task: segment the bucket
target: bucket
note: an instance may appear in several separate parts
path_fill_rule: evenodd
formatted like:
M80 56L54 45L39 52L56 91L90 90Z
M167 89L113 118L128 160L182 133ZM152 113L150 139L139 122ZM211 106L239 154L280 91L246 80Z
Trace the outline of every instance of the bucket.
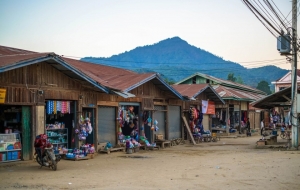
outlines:
M132 148L127 148L126 154L127 153L128 154L132 154L133 152Z
M272 133L272 135L277 136L277 130L273 130Z

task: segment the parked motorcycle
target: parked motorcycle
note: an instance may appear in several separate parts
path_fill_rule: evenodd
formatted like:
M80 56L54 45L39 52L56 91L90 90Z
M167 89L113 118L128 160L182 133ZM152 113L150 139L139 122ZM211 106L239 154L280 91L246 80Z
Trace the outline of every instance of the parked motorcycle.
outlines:
M46 167L52 168L52 170L56 171L57 169L57 163L60 161L61 157L60 155L55 155L54 153L53 146L51 143L47 143L47 136L43 134L38 136L40 136L41 137L37 137L35 141L35 152L36 160L40 165L41 167L45 166Z

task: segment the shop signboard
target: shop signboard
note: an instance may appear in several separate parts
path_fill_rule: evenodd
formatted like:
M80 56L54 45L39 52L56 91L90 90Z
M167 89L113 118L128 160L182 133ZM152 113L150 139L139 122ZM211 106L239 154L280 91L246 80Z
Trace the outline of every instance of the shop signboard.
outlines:
M0 103L5 103L6 91L6 89L0 88Z
M214 102L210 101L202 100L202 113L205 114L213 114L214 116L215 112L215 106Z

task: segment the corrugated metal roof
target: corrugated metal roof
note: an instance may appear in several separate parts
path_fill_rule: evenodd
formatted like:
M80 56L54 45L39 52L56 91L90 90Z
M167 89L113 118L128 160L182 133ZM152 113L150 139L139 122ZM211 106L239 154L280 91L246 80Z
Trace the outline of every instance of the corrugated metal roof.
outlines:
M275 93L260 99L256 101L251 103L252 106L258 108L265 109L269 109L275 107L281 107L290 106L292 102L291 101L291 87L289 87ZM300 87L298 87L298 95L300 92Z
M0 46L0 56L5 55L14 55L21 54L25 54L38 53L36 52L30 51L21 49L13 48L12 47Z
M198 72L194 74L176 83L177 84L179 84L189 79L194 77L195 76L199 76L208 79L212 81L214 81L219 84L223 86L230 86L246 90L251 91L253 91L257 93L266 94L266 93L255 88L253 88L249 86L238 83L233 82L231 81L218 78L205 74L201 73L199 73Z
M171 85L174 89L178 91L180 94L189 98L193 98L197 93L208 86L208 84L181 84L177 85Z
M105 92L108 90L104 88L109 88L112 90L123 91L128 98L132 95L129 93L129 91L151 80L157 87L164 91L169 91L182 100L182 97L179 93L166 83L155 73L139 74L132 71L114 67L98 64L91 63L59 56L53 53L39 53L2 46L0 46L0 51L3 55L0 55L0 73L11 69L14 69L25 66L27 65L45 61L67 75L73 78L86 80L88 81Z
M230 99L244 101L248 101L250 102L258 100L262 98L266 97L266 95L264 95L257 93L252 92L244 91L238 89L227 87L220 85L215 85L214 88L223 99Z
M178 91L181 95L190 98L188 99L193 99L200 95L202 93L206 93L210 100L211 100L217 103L225 103L216 91L208 84L180 84L178 85L171 85L174 89Z
M132 71L114 67L98 64L81 61L67 58L60 57L61 59L80 70L103 86L116 90L127 92L151 80L157 87L164 91L169 91L171 92L180 99L182 99L181 95L169 85L162 80L156 73L151 73L139 74Z
M29 54L22 54L8 55L4 55L0 56L0 67L3 67L26 61L34 60L35 59L47 57L50 54L48 53L31 53Z
M51 53L41 53L25 50L9 47L4 46L0 46L0 67L4 67L8 65L12 65L19 62L27 61L39 58L46 57L46 56Z

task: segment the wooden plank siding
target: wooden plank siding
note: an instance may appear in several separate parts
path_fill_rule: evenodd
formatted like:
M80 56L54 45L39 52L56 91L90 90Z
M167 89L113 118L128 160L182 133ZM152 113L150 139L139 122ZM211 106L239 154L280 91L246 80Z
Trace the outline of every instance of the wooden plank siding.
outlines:
M46 99L71 100L79 100L79 95L83 95L82 105L88 105L92 104L96 105L98 97L100 97L105 93L95 92L91 91L90 89L83 86L80 82L69 77L55 68L50 65L46 63L41 63L27 66L9 71L0 73L0 88L6 88L7 90L5 103L8 104L31 105L36 105L37 103L44 104ZM41 95L38 94L38 90L43 90L44 93ZM89 86L92 88L92 85Z

